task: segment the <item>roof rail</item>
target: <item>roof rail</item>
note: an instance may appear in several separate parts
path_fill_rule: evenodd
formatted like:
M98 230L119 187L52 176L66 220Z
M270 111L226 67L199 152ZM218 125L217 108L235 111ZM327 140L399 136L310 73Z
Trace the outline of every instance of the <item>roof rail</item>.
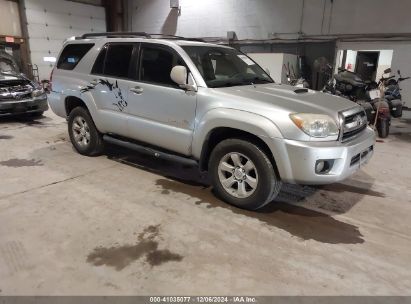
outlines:
M152 38L156 38L156 36L160 36L157 38L162 39L175 39L182 40L193 41L204 42L204 40L200 38L189 38L180 36L165 34L156 34L151 33L147 35L151 36L149 37Z
M84 39L96 37L141 37L150 38L150 35L145 32L97 32L93 33L86 33L82 35L79 39Z
M80 36L81 37L76 37L76 40L83 39L91 38L104 37L141 37L148 38L169 39L174 39L191 41L195 41L204 42L204 40L200 38L188 38L180 36L165 34L160 34L152 33L154 34L149 34L145 32L94 32L90 33L86 33Z

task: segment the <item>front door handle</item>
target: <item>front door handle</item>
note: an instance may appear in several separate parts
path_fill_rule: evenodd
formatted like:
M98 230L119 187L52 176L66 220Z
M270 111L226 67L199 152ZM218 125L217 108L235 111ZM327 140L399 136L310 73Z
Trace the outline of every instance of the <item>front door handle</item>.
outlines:
M143 89L143 88L136 86L137 87L130 88L130 91L136 94L142 94L144 90Z

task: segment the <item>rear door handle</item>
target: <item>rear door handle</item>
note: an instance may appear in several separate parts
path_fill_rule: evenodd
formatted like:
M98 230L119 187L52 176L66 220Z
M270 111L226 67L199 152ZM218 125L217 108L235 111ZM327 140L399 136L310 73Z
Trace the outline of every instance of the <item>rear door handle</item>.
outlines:
M144 90L143 89L143 88L137 86L137 87L130 88L130 91L136 94L142 94Z

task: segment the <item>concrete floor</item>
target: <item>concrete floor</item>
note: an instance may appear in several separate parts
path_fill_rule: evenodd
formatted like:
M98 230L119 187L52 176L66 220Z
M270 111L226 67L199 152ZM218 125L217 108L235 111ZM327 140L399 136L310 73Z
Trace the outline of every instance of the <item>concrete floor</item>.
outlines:
M109 149L104 156L88 158L74 152L67 136L66 121L49 112L40 119L0 119L0 295L147 295L151 294L306 295L411 295L411 168L409 159L411 146L411 112L407 112L408 118L395 121L390 138L376 144L376 152L371 162L353 177L341 183L317 188L286 185L277 201L260 212L248 212L233 208L215 199L207 185L207 177L199 175L195 169L114 148Z

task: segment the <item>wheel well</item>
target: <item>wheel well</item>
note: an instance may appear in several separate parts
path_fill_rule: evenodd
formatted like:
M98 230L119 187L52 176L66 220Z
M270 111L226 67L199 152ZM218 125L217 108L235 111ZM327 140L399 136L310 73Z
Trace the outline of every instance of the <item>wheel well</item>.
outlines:
M65 100L65 108L67 116L69 116L70 112L75 108L80 106L86 108L87 110L87 107L85 103L80 98L73 96L67 96Z
M251 133L242 130L225 127L221 127L212 130L207 136L202 149L199 166L201 171L208 171L208 164L211 153L217 144L226 139L233 138L244 139L256 145L264 151L269 158L276 172L277 176L279 176L278 170L273 156L270 149L266 143L262 139L255 135Z

